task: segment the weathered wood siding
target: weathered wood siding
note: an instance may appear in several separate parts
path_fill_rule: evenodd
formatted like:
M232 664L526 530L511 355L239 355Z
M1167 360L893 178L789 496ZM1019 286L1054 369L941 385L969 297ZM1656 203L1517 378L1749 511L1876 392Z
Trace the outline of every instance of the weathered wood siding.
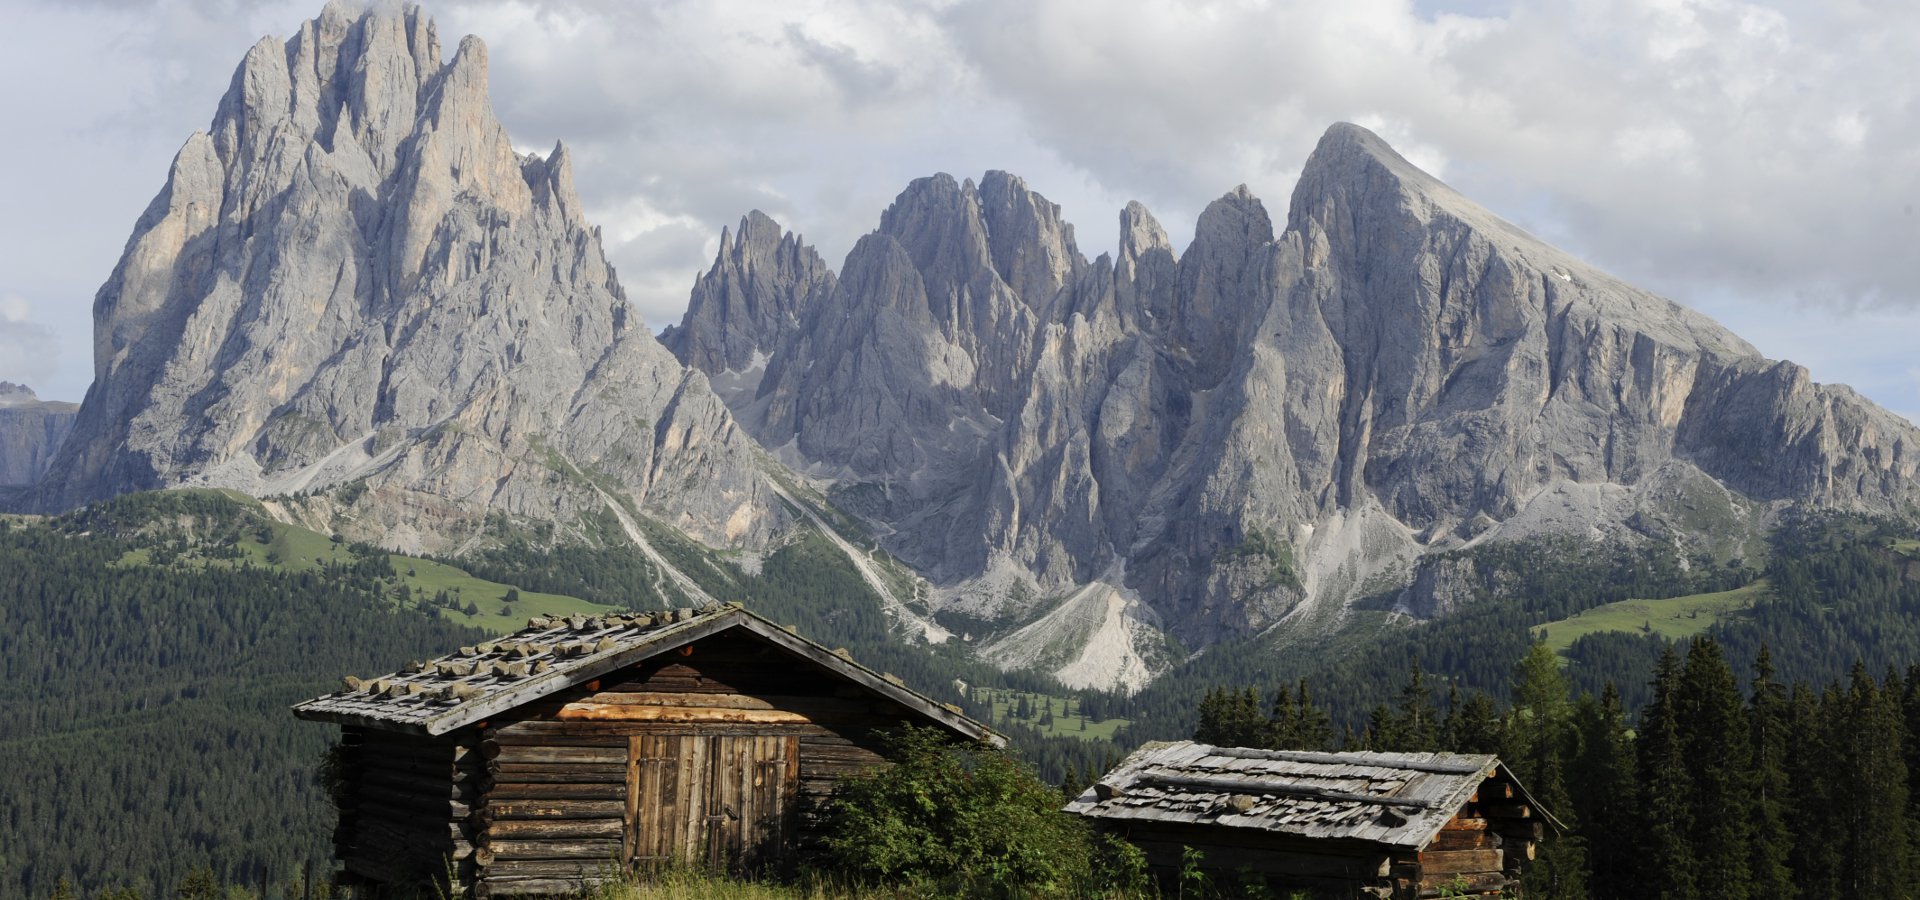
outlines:
M643 864L697 849L711 862L746 868L782 867L816 842L825 802L839 779L881 764L879 737L907 714L898 704L754 637L722 633L533 703L476 726L489 784L476 809L476 875L481 896L563 891L632 862Z
M346 879L400 886L438 885L446 888L450 872L456 889L471 883L474 843L469 816L481 793L483 771L476 747L459 736L428 738L348 727L342 736L343 763L350 779L335 836L336 856L343 861Z
M1459 809L1417 859L1418 868L1399 883L1400 896L1426 898L1443 896L1468 897L1498 897L1516 882L1532 858L1541 827L1526 804L1515 799L1519 793L1513 783L1498 775L1485 780L1464 806Z

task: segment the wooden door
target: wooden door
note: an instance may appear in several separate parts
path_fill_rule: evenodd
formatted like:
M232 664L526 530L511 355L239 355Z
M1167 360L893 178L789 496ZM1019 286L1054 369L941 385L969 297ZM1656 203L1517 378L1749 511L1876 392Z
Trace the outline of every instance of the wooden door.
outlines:
M632 863L641 865L699 861L718 870L761 869L774 863L784 854L790 831L788 823L797 786L798 738L780 735L645 734L629 739L626 856Z

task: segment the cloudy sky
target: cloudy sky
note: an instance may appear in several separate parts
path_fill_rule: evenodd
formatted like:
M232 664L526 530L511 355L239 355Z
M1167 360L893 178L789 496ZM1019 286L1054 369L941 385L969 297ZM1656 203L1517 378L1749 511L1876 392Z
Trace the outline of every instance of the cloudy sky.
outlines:
M496 110L521 148L543 151L562 139L575 151L577 184L632 297L655 328L676 320L723 227L757 206L799 231L836 262L910 178L943 170L962 177L1005 168L1061 204L1089 255L1115 245L1117 212L1131 198L1147 203L1181 243L1205 202L1245 182L1281 217L1297 171L1325 125L1342 119L1370 126L1410 158L1508 218L1620 275L1712 314L1771 355L1807 364L1818 380L1850 383L1889 408L1920 421L1920 105L1912 69L1920 54L1920 5L1906 0L1457 0L1273 0L1077 2L910 0L624 2L577 0L439 0L427 3L449 51L468 32L490 43ZM237 62L261 34L288 35L322 3L275 0L0 0L0 120L10 123L0 151L0 380L28 382L49 398L79 399L91 377L90 302L186 135L207 124Z

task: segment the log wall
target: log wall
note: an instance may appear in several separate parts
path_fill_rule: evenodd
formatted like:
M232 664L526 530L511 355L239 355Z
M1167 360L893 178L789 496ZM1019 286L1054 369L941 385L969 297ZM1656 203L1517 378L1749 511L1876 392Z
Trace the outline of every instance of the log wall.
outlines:
M826 801L840 779L882 764L879 737L908 715L897 703L758 639L724 632L584 685L542 699L474 727L487 778L474 813L475 877L480 897L563 892L636 861L649 862L662 855L662 829L710 827L679 843L698 842L716 854L710 861L744 868L780 868L817 844ZM701 782L693 772L717 772Z
M1543 827L1514 784L1500 774L1486 780L1417 858L1417 868L1404 874L1397 885L1401 896L1424 898L1446 896L1498 898L1516 883L1533 857Z
M455 737L429 738L348 727L342 737L343 766L350 779L335 835L336 857L343 862L345 881L391 885L405 890L433 887L458 891L472 884L474 844L470 816L481 795L483 775L479 754L471 741Z

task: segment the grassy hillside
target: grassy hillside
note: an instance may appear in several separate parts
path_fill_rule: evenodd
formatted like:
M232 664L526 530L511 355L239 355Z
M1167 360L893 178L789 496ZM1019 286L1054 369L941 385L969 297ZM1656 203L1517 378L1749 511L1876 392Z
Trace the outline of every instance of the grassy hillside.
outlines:
M1611 632L1657 635L1668 640L1679 640L1703 633L1724 619L1750 608L1766 596L1768 585L1764 578L1732 590L1694 594L1662 599L1628 599L1577 612L1572 616L1531 628L1533 639L1545 642L1555 653L1566 654L1576 640L1592 634Z
M573 596L524 590L511 583L476 577L456 564L383 552L364 544L348 543L309 529L268 519L256 500L231 491L183 490L167 492L166 497L205 504L205 511L197 514L167 513L158 517L179 534L128 551L118 564L137 567L157 564L254 569L298 573L372 565L375 577L398 606L435 613L457 623L502 633L522 628L527 618L537 615L604 612L607 607ZM381 558L391 571L378 572ZM156 525L142 526L152 532Z

